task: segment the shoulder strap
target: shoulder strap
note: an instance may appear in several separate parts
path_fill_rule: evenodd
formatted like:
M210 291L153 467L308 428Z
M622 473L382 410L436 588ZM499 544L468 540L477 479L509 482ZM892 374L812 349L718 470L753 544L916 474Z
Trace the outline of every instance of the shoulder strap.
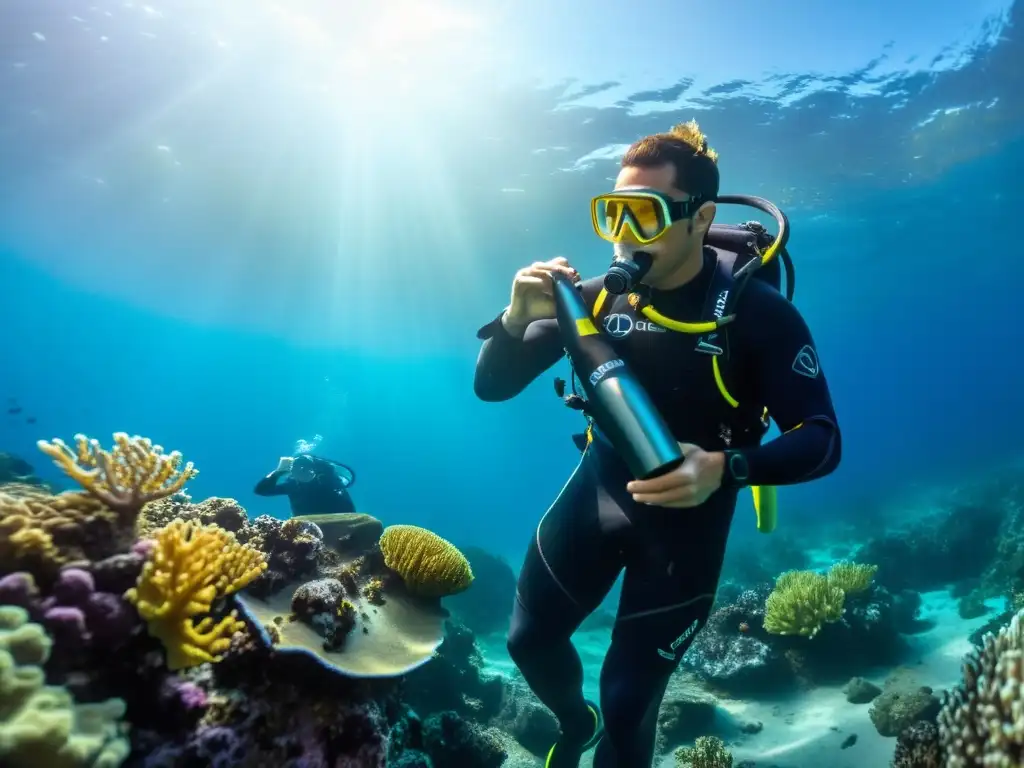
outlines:
M736 281L733 275L736 254L715 248L716 262L714 273L701 315L701 321L709 322L720 318L727 314L727 310L733 303L733 295L736 289ZM699 336L696 343L696 351L715 356L724 356L727 360L729 355L727 327Z

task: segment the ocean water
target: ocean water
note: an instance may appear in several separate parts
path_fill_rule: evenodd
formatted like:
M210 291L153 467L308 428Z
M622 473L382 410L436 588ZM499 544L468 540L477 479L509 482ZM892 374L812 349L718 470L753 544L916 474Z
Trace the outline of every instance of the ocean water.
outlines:
M0 5L0 356L0 451L26 458L43 480L67 482L34 445L40 439L140 434L184 454L202 473L186 487L193 499L230 496L255 516L289 517L286 499L255 496L254 485L303 440L354 469L356 507L384 521L427 527L462 548L482 548L518 568L531 534L579 459L570 437L581 421L554 397L551 379L569 374L564 361L507 404L483 404L472 393L478 329L504 307L514 271L530 262L565 254L584 275L598 275L609 262L609 248L590 231L588 199L610 188L624 147L639 137L695 117L721 156L722 193L763 195L789 216L798 305L814 334L843 432L843 464L825 480L781 490L782 519L770 545L755 531L747 498L735 518L730 562L759 558L779 538L797 548L824 548L823 567L994 473L1015 476L1024 426L1020 230L1024 196L1024 5L1007 0L837 4L808 0L763 5L737 0L701 7L660 0L635 8L604 0L560 4L397 0L353 7L326 2L4 0ZM896 741L876 735L863 709L848 717L840 688L821 685L783 705L723 698L722 712L765 723L763 736L733 737L735 759L780 766L885 766ZM955 684L969 635L1004 608L997 598L984 616L963 620L945 587L926 585L922 613L935 627L912 638L922 684L939 689ZM582 631L588 690L594 696L608 630ZM499 632L477 638L491 672L515 676ZM860 749L815 751L835 729L860 733ZM723 206L718 221L744 222L752 212ZM881 685L892 670L864 672Z

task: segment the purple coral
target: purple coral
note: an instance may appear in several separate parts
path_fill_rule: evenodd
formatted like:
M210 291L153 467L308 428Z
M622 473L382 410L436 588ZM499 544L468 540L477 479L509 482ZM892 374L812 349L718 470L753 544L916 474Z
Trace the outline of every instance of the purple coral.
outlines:
M180 728L192 729L202 717L209 705L208 694L194 682L169 675L161 681L158 698L162 719L167 726L173 724Z
M44 604L68 606L82 606L96 590L94 579L90 573L78 568L66 568L60 572L58 579L51 592L51 596Z
M78 568L65 568L61 573L49 596L41 604L43 622L55 636L60 647L68 651L75 651L96 643L109 647L116 647L127 640L139 623L137 615L118 595L97 591L93 577L89 572Z
M24 572L15 572L0 578L0 604L20 607L28 611L34 618L38 618L37 614L39 591L31 574Z

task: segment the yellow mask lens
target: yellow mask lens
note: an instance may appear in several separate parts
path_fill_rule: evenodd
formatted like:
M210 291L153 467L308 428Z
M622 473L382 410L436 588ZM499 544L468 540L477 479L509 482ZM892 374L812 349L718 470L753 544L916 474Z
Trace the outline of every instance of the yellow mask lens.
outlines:
M659 197L649 194L620 194L612 193L594 198L592 202L592 216L595 232L603 239L613 242L620 242L630 237L637 242L643 244L652 242L664 234L670 224L666 204Z

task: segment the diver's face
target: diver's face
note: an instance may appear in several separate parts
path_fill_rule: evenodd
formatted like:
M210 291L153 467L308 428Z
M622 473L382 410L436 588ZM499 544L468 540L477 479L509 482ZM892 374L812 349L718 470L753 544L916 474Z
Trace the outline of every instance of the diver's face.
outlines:
M315 476L311 462L298 460L292 465L291 475L294 480L304 483L313 480Z
M651 269L643 282L656 287L664 279L674 274L696 254L700 254L704 236L714 216L715 208L714 203L705 203L691 220L676 221L661 238L645 246L628 240L614 246L616 255L628 255L635 251L641 250L650 253L653 258ZM615 188L632 187L645 187L659 191L678 201L685 201L690 196L675 186L675 168L671 163L655 168L623 167L616 180Z

